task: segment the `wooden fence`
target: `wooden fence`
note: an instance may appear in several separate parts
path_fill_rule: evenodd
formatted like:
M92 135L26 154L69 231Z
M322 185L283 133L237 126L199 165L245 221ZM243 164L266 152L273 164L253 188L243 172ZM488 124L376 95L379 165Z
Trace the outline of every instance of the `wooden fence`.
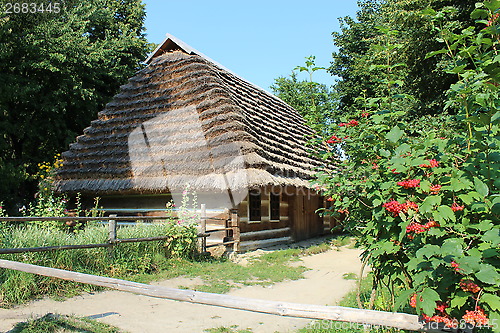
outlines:
M0 248L0 254L5 254L62 250L106 247L111 248L122 243L145 242L166 240L170 239L170 236L165 236L121 239L117 238L117 227L120 221L148 221L155 220L166 221L175 218L171 216L123 216L111 215L107 217L79 217L75 216L63 217L0 217L0 222L7 222L14 223L38 221L81 222L93 222L97 221L104 222L108 222L108 243L90 244L51 246L24 248ZM209 217L206 212L205 205L201 204L200 231L197 236L200 240L200 252L206 252L208 247L223 246L232 246L233 251L239 251L240 238L238 218L237 214L228 210L222 213L222 217ZM221 242L207 245L206 238L212 234L220 231L224 231L226 235ZM224 227L216 229L207 230L207 220L218 220L224 222Z
M45 267L5 260L0 260L0 268L9 269L88 284L154 297L222 307L269 314L291 317L348 322L385 328L393 328L433 333L456 332L473 332L469 329L453 329L445 328L443 323L423 323L418 316L402 313L398 313L333 306L327 306L263 300L225 295L155 286L111 278Z

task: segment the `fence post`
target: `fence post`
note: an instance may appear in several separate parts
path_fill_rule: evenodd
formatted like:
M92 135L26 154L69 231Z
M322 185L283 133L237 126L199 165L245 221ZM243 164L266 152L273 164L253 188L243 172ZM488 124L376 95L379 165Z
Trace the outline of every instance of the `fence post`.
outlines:
M240 236L239 221L239 217L236 210L232 209L234 210L231 210L231 225L234 243L233 244L233 252L237 253L238 251L239 253L240 245Z
M108 244L109 242L110 246L108 249L108 254L111 260L114 256L114 244L116 243L117 227L116 220L109 220L108 225ZM117 217L117 215L115 214L111 214L108 216L113 217Z
M206 244L206 236L203 234L206 234L206 222L207 218L206 211L206 204L201 204L201 213L200 211L201 217L200 215L201 220L200 223L201 221L200 233L204 236L202 237L201 238L201 253L205 253L207 251Z

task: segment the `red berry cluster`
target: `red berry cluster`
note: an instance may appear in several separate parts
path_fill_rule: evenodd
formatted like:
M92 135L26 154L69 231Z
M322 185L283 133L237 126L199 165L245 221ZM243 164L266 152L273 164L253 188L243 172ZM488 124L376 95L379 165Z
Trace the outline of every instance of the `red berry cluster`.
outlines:
M486 25L489 26L491 26L497 21L500 16L500 13L499 13L492 15L490 19L490 21L489 19Z
M477 326L484 326L488 325L489 320L485 314L483 309L479 307L475 307L477 308L473 311L466 310L466 314L462 317L464 321L470 324Z
M326 142L330 144L336 144L341 143L343 139L339 137L335 136L337 135L332 135Z
M442 186L440 185L432 185L430 188L430 193L435 195L436 193L437 195L440 190L441 190Z
M339 126L342 127L348 127L355 126L359 125L359 122L356 120L351 120L347 123L339 123Z
M387 211L393 213L394 216L398 216L399 212L407 213L409 209L413 210L418 211L418 205L415 203L410 201L406 201L406 203L400 203L394 200L381 205L383 206Z
M462 290L467 291L473 293L478 293L481 289L480 287L471 280L469 279L462 279L459 284Z
M454 201L451 207L451 208L454 212L463 210L466 207L462 206L459 205L455 202Z
M411 298L410 297L410 301L409 303L411 307L416 308L417 296L417 294L413 294ZM422 298L421 299L422 301Z
M393 174L400 174L400 172L396 172L396 168L394 168L390 170Z
M422 316L426 322L434 321L435 322L440 322L444 323L448 327L457 327L458 323L456 319L451 318L447 313L446 315L446 310L449 306L444 302L436 302L436 311L439 312L439 315L428 316L424 314ZM409 302L411 307L416 308L417 299L417 295L413 294ZM419 299L422 301L422 298Z
M428 230L433 227L439 227L439 225L436 221L432 220L423 225L422 224L415 222L411 222L406 228L406 233L409 234L413 232L417 234L420 233L426 232ZM413 236L408 235L409 239L413 239Z
M434 159L430 159L429 161L428 159L429 164L420 164L419 167L428 168L432 168L437 167L439 163L438 161Z
M420 179L410 179L412 180L408 180L397 182L397 185L404 187L406 189L407 189L413 188L420 187Z
M361 116L366 118L370 116L371 115L367 112L363 112L361 115Z
M459 264L457 262L453 261L452 260L450 264L451 266L454 270L454 271L459 272L462 270L459 266Z
M448 315L447 314L439 315L435 315L431 317L427 316L428 315L422 314L423 317L426 322L430 322L431 321L436 322L440 322L444 323L446 327L453 328L457 328L459 323L456 319L452 318Z

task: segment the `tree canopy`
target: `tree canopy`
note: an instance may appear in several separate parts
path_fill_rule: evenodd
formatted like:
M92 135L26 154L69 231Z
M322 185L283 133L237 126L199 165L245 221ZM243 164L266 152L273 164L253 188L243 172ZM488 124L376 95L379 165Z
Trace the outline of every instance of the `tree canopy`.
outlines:
M445 0L363 0L358 2L360 8L356 18L347 17L340 19L341 31L332 33L334 44L339 48L333 55L332 65L329 69L330 73L340 78L334 86L339 99L339 112L347 114L356 109L356 99L361 96L373 97L379 95L386 85L380 85L380 78L385 76L388 67L375 67L387 59L384 44L398 45L392 56L392 65L399 64L390 68L398 81L400 93L408 94L414 98L412 105L406 113L414 119L427 114L441 114L443 110L444 93L452 83L457 81L457 77L443 72L449 57L445 53L438 57L426 57L427 53L442 49L433 20L423 9L430 8L437 10L444 9L450 14L440 22L443 28L458 32L475 22L470 16L476 1L472 0L461 1ZM392 32L389 37L387 30Z
M141 63L151 48L144 35L145 8L141 0L66 0L59 12L2 13L0 17L0 174L0 201L7 201L11 206L32 195L36 187L34 179L39 163L51 161L55 154L65 149L90 122L129 77L141 67Z

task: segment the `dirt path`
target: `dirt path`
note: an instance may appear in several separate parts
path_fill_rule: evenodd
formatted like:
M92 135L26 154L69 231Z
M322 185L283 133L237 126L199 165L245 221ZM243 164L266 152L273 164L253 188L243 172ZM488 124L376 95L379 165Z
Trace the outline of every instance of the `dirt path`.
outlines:
M71 314L97 319L133 333L184 332L201 332L209 328L237 325L239 329L251 328L254 333L283 332L291 332L308 324L311 320L282 317L231 309L154 298L116 291L107 291L99 293L77 296L62 302L46 299L33 302L25 306L12 309L0 309L0 332L6 332L11 329L15 323L48 313ZM345 273L358 273L361 265L359 258L360 250L344 248L301 258L302 264L311 269L304 273L305 279L278 283L269 287L250 286L228 292L230 295L271 300L326 305L336 303L350 290L354 287L355 281L342 278ZM188 284L186 280L178 278L157 283L164 286L175 287Z

